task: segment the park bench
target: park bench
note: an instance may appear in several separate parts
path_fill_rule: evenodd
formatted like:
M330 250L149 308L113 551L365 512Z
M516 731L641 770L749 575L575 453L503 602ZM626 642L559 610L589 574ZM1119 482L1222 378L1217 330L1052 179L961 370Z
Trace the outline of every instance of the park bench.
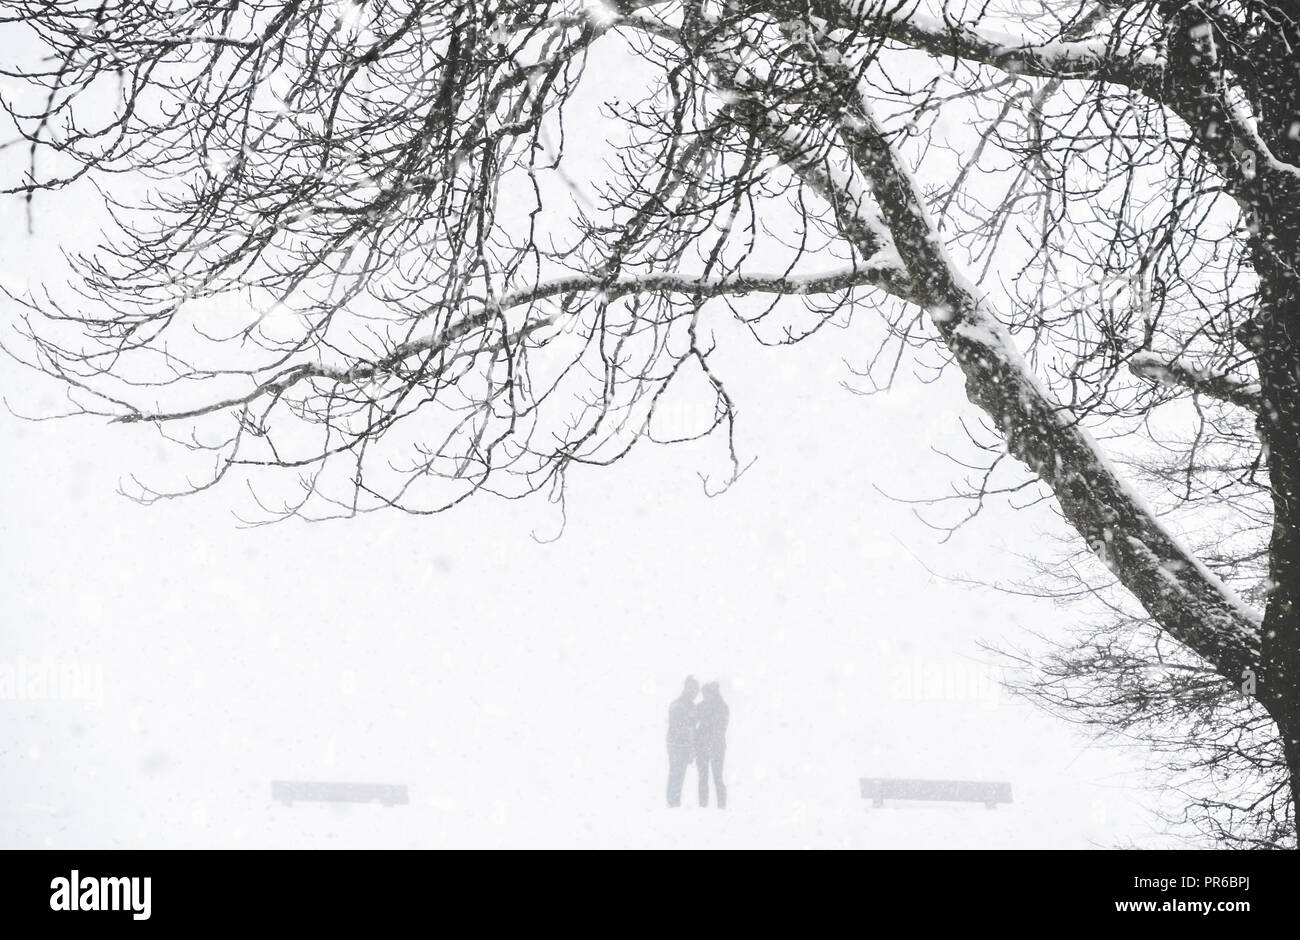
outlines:
M299 781L271 781L272 799L290 807L296 802L314 802L379 803L386 807L410 804L406 785Z
M874 807L882 807L886 799L967 802L983 802L988 809L995 809L999 803L1012 803L1010 782L880 778L861 778L861 794L864 799L872 799Z

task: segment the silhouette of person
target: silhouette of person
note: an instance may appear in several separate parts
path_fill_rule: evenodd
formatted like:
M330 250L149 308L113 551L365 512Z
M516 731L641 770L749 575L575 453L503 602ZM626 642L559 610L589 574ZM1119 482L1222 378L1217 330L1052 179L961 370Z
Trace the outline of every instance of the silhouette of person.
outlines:
M695 700L699 692L699 683L689 675L685 680L682 693L669 706L667 741L669 769L667 789L667 802L669 807L679 807L681 803L681 794L687 768L691 762L695 746L696 717L695 712Z
M726 734L729 717L729 708L721 696L718 682L705 683L702 689L702 701L695 707L696 725L696 757L698 773L700 806L707 806L709 797L709 774L711 769L717 796L717 807L724 810L726 806L726 788L723 778L723 772L726 744Z

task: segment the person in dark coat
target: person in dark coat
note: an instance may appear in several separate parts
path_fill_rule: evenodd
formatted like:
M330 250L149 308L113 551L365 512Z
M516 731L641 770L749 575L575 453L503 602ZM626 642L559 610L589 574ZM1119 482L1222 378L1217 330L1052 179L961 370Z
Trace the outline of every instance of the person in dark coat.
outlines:
M696 757L699 786L699 804L707 807L709 799L709 774L711 769L717 796L717 807L724 810L726 806L726 788L723 778L723 770L726 746L726 734L729 718L729 708L721 696L718 682L705 683L702 689L703 697L695 709L696 725Z
M696 710L695 700L699 692L699 683L689 675L685 680L682 693L669 706L667 741L669 768L667 788L667 802L669 807L679 807L686 770L695 752Z

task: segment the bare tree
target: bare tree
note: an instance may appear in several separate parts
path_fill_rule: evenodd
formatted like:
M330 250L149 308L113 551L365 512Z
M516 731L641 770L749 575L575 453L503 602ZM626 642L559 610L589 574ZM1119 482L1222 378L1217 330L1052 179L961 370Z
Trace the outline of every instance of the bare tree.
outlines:
M1292 844L1300 772L1300 526L1296 254L1300 251L1300 26L1293 0L1083 3L1043 0L928 8L914 0L845 0L577 3L255 0L210 3L6 0L0 22L7 58L4 105L28 154L17 196L93 181L109 196L117 231L75 265L74 290L19 296L23 327L10 352L67 383L72 412L150 424L213 462L197 490L233 475L296 481L290 496L263 504L269 518L345 516L386 507L437 513L477 493L561 496L570 468L619 460L638 440L662 438L656 410L675 387L698 389L713 405L690 437L720 436L736 477L735 404L713 362L718 317L737 317L761 343L787 344L867 310L882 323L882 343L863 374L883 389L902 366L961 370L968 398L984 412L966 502L1051 500L1090 556L1077 578L1096 597L1107 578L1141 609L1124 620L1215 683L1210 709L1232 725L1244 708L1265 763L1243 769L1266 783L1281 773L1281 798L1260 843ZM1078 656L1048 666L1124 694L1122 675L1076 641ZM641 83L635 100L613 99L600 85L611 67ZM1256 701L1224 698L1246 675L1256 681ZM1192 535L1228 533L1198 554ZM1263 583L1258 612L1239 596ZM1179 689L1154 683L1154 695L1174 702Z

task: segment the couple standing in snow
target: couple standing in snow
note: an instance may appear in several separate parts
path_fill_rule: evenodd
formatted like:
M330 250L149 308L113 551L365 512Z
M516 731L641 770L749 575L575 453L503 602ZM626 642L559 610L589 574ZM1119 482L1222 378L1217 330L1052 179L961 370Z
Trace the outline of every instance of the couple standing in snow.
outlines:
M669 764L667 799L669 807L679 807L687 767L693 760L697 766L700 806L707 806L709 798L709 774L712 769L717 796L717 806L721 809L726 807L726 789L723 777L726 732L729 715L728 707L721 697L718 682L706 683L702 688L693 677L687 677L681 695L670 704L667 740ZM702 699L697 703L695 698L702 693Z

